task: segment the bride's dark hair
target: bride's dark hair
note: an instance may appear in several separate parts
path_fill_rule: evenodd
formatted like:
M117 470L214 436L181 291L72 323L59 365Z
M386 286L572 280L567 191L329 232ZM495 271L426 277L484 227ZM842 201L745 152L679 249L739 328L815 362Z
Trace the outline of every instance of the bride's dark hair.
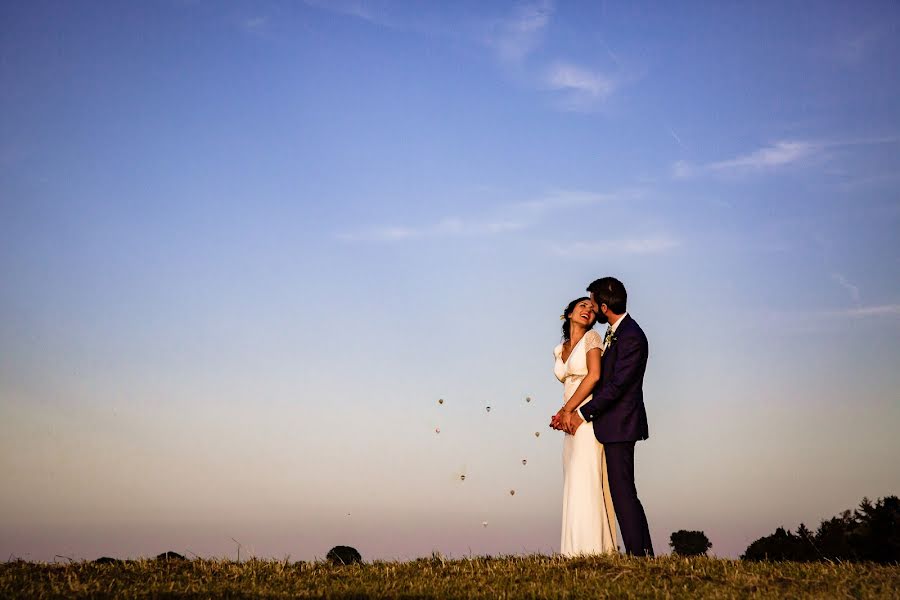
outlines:
M578 303L591 298L587 297L581 297L573 300L568 304L564 311L562 316L563 322L562 327L563 341L567 342L571 340L570 331L570 324L569 317ZM590 329L596 321L596 319L591 325Z

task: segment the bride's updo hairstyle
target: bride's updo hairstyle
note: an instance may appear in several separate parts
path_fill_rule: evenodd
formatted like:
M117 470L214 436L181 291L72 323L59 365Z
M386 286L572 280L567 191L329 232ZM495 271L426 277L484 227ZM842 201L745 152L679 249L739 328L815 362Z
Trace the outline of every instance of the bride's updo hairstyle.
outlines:
M573 300L568 304L563 313L562 318L563 322L562 327L563 340L566 342L570 341L571 337L570 332L570 322L569 318L574 310L575 306L580 302L586 300L590 300L590 297L581 297Z

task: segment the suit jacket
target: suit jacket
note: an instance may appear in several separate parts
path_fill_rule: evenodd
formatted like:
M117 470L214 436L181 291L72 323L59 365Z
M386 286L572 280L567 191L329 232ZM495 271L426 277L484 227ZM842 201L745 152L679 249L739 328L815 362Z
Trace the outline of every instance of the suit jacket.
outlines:
M593 391L592 399L579 409L584 418L593 425L595 436L600 443L644 440L649 437L647 417L643 399L642 385L648 357L648 341L641 328L630 315L626 315L618 326L611 342L601 358L601 376Z

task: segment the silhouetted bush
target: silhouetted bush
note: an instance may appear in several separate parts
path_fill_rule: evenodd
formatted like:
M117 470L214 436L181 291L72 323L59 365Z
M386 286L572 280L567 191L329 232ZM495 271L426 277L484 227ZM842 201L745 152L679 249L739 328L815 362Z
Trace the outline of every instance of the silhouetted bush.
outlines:
M814 560L871 561L882 563L900 563L900 499L896 496L888 496L872 504L867 498L863 499L856 511L843 511L840 516L822 521L814 535L802 523L795 534L779 527L774 534L759 539L750 544L741 558L747 560L788 560L805 562Z
M342 564L346 565L361 562L362 559L360 553L355 548L347 546L335 546L327 554L326 558L334 564Z
M767 560L780 561L784 560L801 561L813 560L818 557L811 555L809 551L813 549L809 543L799 535L795 535L786 529L779 527L774 534L758 539L750 544L741 558L745 560Z
M680 530L671 534L669 544L674 552L682 556L691 556L704 555L713 546L703 531L692 531Z

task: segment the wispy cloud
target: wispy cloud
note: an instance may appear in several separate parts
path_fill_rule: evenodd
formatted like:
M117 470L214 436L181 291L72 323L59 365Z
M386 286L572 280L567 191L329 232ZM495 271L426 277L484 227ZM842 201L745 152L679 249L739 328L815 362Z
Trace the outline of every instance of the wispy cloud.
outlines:
M642 192L638 189L627 189L611 193L599 193L576 190L556 190L534 199L510 204L508 208L520 213L524 211L532 212L536 217L541 213L571 207L592 205L604 202L633 199L639 197Z
M502 234L531 227L539 223L544 215L550 212L573 207L594 205L605 202L633 199L641 195L639 190L628 189L620 192L602 194L576 190L555 190L534 199L508 203L499 206L490 214L502 216L471 219L455 217L445 217L434 223L413 226L396 224L366 227L355 231L340 233L335 236L341 241L350 241L391 242L455 236L470 236Z
M556 62L547 69L544 78L544 85L550 89L563 93L561 105L564 109L577 111L588 110L597 106L599 102L607 98L617 87L616 82L611 78L597 71L567 62Z
M684 161L678 161L673 166L673 175L677 178L688 178L706 174L743 174L771 170L808 159L822 150L824 145L806 141L779 141L772 145L761 148L749 153L730 159L697 165Z
M547 0L519 6L510 17L493 22L485 41L495 52L497 56L501 61L509 63L517 63L522 61L538 47L542 39L544 31L550 21L553 10L553 3Z
M427 239L454 236L473 236L498 234L513 231L524 228L526 224L510 220L486 221L472 221L456 218L445 218L436 223L417 226L389 226L371 227L355 232L337 234L337 238L343 241L361 241L392 242L421 239Z
M859 287L849 282L841 273L832 273L831 276L833 280L847 291L851 299L855 304L859 305L860 299L860 292Z
M895 303L838 309L798 308L794 310L772 311L766 316L772 319L770 324L780 331L789 331L832 335L837 328L849 331L864 320L874 326L883 327L900 326L900 304ZM754 328L748 324L754 323L758 316L751 310L741 322L746 323L749 330Z
M855 146L883 145L888 144L896 144L900 143L900 135L884 135L880 136L853 138L849 138L841 140L835 140L823 142L822 145L826 147Z
M874 318L883 318L900 317L900 304L884 304L882 305L858 306L850 308L834 310L824 310L806 313L806 318L810 318L828 320L851 318L857 319Z
M865 306L848 309L840 312L838 314L851 317L860 318L883 317L896 317L900 316L900 304L887 304L885 305Z
M555 254L566 257L573 257L594 258L605 255L622 255L626 254L639 255L659 254L668 252L680 246L680 241L668 235L659 235L646 237L634 237L604 240L593 242L577 242L569 244L556 244L551 247Z
M828 151L841 148L900 143L900 136L889 135L877 137L822 140L783 140L742 155L729 159L702 164L695 164L685 161L676 161L672 167L672 176L682 179L714 174L727 175L744 175L774 171L783 168L808 164L827 157Z
M738 169L763 169L777 167L793 163L806 158L818 150L820 146L809 142L797 141L781 141L769 147L762 148L749 154L728 160L712 163L707 167L712 170L723 170L728 171Z
M369 4L356 0L302 0L309 6L325 10L342 15L359 19L375 25L392 28L396 27L396 23L384 12L376 11L369 2Z
M551 0L543 0L518 6L510 16L488 23L489 32L484 36L484 43L490 48L502 67L510 77L534 89L552 92L555 107L564 111L591 112L600 107L604 101L626 82L630 82L640 78L636 73L627 73L622 67L622 62L601 39L595 41L606 53L616 72L615 76L596 67L561 59L531 59L541 47L552 20L554 5Z

